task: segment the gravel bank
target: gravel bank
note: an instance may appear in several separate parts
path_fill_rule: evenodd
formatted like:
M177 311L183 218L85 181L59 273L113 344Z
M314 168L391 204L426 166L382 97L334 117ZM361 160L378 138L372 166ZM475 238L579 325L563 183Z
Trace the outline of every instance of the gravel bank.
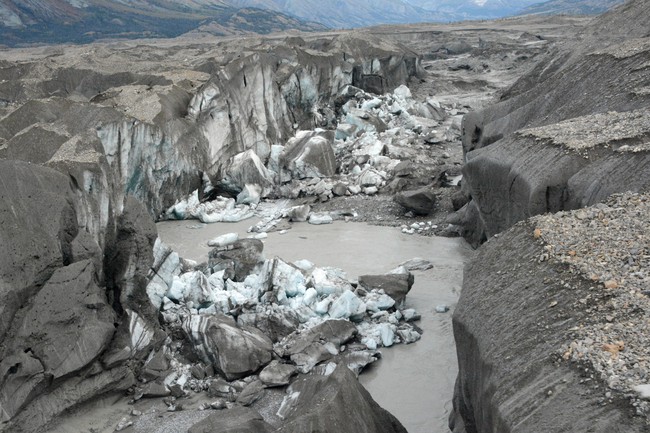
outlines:
M638 415L650 416L650 403L646 400L650 382L650 228L650 193L640 194L627 193L613 196L608 202L589 208L536 217L531 221L536 226L534 236L545 243L544 252L538 260L555 262L568 267L570 271L592 282L591 293L575 299L575 307L581 309L587 308L588 317L573 329L566 345L559 349L561 357L570 362L590 365L608 387L603 397L605 402L612 399L612 390L630 397Z

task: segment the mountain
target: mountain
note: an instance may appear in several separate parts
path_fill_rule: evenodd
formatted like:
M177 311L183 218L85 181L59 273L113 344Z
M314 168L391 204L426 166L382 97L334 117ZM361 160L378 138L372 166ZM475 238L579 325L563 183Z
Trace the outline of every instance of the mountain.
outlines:
M186 0L182 1L162 0L0 0L0 44L11 46L35 43L84 43L99 39L110 38L174 37L202 26L209 26L217 23L219 30L211 33L223 34L264 33L294 29L306 31L325 30L323 25L302 20L278 11L247 8L242 10L222 0Z
M308 19L320 22L332 28L348 28L363 27L381 24L391 24L456 20L460 17L440 14L436 11L416 6L404 0L226 0L230 4L237 7L258 7L293 15L302 19Z
M229 4L239 7L256 7L278 11L304 19L315 20L334 28L348 28L370 26L380 24L457 21L467 19L484 19L497 18L518 13L525 7L538 2L538 0L354 0L226 0Z
M463 19L483 19L498 18L511 15L516 14L526 7L539 2L539 0L406 0L410 4L428 10L435 11L439 14L443 15L459 17Z
M559 14L582 15L593 15L602 13L616 6L625 2L627 0L551 0L545 2L532 5L524 9L520 14Z

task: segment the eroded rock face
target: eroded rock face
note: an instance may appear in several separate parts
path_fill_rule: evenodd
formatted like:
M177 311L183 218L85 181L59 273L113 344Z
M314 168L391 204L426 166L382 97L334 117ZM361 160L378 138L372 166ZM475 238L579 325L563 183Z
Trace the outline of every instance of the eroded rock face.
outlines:
M605 392L602 387L585 386L583 373L592 369L585 365L577 367L562 359L564 348L573 337L571 329L588 319L590 307L577 301L587 296L594 297L593 282L572 276L564 265L538 260L544 252L543 245L534 238L535 227L527 222L518 224L481 247L477 255L467 266L461 296L453 317L454 335L458 351L459 373L455 388L454 409L450 418L450 427L454 433L473 433L487 431L545 432L554 431L641 432L647 430L644 419L632 415L627 404L601 404ZM506 274L501 270L513 267L513 257L526 265ZM530 407L536 408L531 415Z
M151 237L155 232L137 229L128 223L129 215L121 219L123 267L114 264L124 278L115 280L117 299L107 297L104 249L115 245L115 234L109 229L117 219L108 208L105 214L95 212L111 193L105 188L88 195L73 177L85 171L81 166L68 172L69 164L60 165L69 177L49 168L17 161L0 160L2 182L3 224L0 228L0 235L7 257L1 261L2 325L0 352L2 373L1 400L3 422L8 422L12 431L37 431L62 412L82 402L107 392L123 390L133 383L133 373L123 363L149 347L154 335L152 330L149 342L134 350L129 346L125 353L114 357L107 364L102 364L103 357L116 343L115 336L130 338L122 329L120 292L125 295L125 306L138 297L137 275L146 276ZM128 242L134 237L141 236L142 242ZM91 183L96 180L91 174L87 179ZM86 173L94 173L91 163ZM126 208L133 209L135 205L127 204Z
M67 178L56 171L25 163L5 160L0 160L1 225L0 237L3 247L0 253L0 339L4 338L12 323L14 316L26 300L37 292L57 268L70 263L72 254L72 243L78 233L74 204L74 197Z
M477 244L521 220L537 214L588 206L603 200L610 194L629 190L640 192L648 190L648 149L636 147L646 141L649 93L647 88L648 70L644 65L650 48L643 29L635 24L647 17L647 12L639 0L631 2L597 19L588 27L617 29L606 37L586 29L580 44L562 47L514 85L497 104L479 112L467 114L463 121L463 144L467 162L463 170L463 189L473 199L463 211L465 236L472 244ZM631 30L623 33L620 25L625 21Z

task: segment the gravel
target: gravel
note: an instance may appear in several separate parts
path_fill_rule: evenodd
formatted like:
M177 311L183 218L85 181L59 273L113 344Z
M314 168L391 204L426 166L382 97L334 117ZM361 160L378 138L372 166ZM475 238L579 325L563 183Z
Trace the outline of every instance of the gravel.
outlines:
M576 299L576 307L592 305L588 311L589 319L572 330L572 340L559 350L560 354L567 361L590 364L609 389L620 392L631 399L639 415L650 416L650 404L639 390L650 382L650 194L625 193L612 196L606 203L579 210L535 217L531 220L535 226L534 237L542 240L546 245L539 261L548 260L565 266L591 283L591 294L581 299ZM610 398L612 394L608 390L604 397Z

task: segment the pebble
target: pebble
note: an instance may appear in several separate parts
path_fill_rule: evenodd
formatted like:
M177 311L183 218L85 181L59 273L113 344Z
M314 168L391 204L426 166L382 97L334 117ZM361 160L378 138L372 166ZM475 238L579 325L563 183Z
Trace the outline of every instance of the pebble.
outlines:
M449 310L450 309L449 306L445 305L439 305L435 307L436 312L439 313L447 313Z
M115 429L116 432L122 431L129 427L133 425L133 424L134 423L126 418L122 418L122 419L118 424Z

